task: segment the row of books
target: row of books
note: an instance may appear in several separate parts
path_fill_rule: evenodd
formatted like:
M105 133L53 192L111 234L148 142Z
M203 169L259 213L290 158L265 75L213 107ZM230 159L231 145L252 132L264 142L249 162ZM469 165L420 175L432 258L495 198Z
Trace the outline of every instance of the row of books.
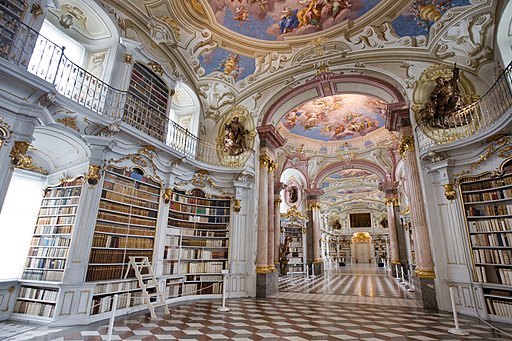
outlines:
M132 215L144 217L156 218L158 214L158 210L154 210L142 209L137 207L129 206L123 204L106 201L102 200L99 207L102 209L116 212L120 212Z
M131 197L120 193L112 192L114 191L103 190L100 198L112 201L141 207L154 210L158 210L159 206L158 202L153 200L146 200L134 197Z
M461 190L464 191L471 191L478 190L491 189L497 187L501 187L505 186L512 185L512 176L508 176L500 179L490 180L480 181L482 182L466 183L461 185Z
M223 247L227 247L227 239L183 239L181 245L187 247L219 247L219 248Z
M57 298L58 291L54 290L39 288L23 286L21 286L20 291L18 297L23 298L36 300L43 301L52 301L54 302Z
M49 190L46 190L44 193L43 198L72 197L79 197L81 193L81 187L74 187L70 188L57 188Z
M141 182L146 183L152 186L158 187L161 185L160 184L152 180L151 178L143 176L142 172L139 172L135 169L130 171L123 168L109 167L107 174L114 174L118 176L123 177Z
M78 205L80 197L73 197L71 198L50 199L45 198L42 200L41 207L65 206L67 206Z
M478 220L472 221L468 221L469 228L471 233L482 232L501 232L512 231L512 218L502 218L498 219Z
M225 223L225 224L229 223L229 216L204 216L192 215L184 214L173 211L169 211L169 217L177 220L184 221L198 222L207 223Z
M34 230L34 235L49 234L70 234L72 231L73 227L74 226L70 225L50 226L52 225L48 226L36 226Z
M55 236L36 236L32 238L31 242L31 246L69 246L70 244L70 240L69 236L62 236L59 235Z
M174 298L179 297L182 295L182 291L183 285L182 283L174 283L166 285L166 286L163 293L165 298Z
M117 309L121 309L134 306L143 304L142 295L142 291L135 291L131 292L122 293L118 294ZM107 312L112 310L113 295L109 296L94 297L91 308L91 315L99 314Z
M192 250L180 249L175 249L171 248L166 250L164 253L164 259L171 260L214 260L219 259L223 260L227 259L228 255L227 251L222 251L196 250Z
M39 269L64 269L66 263L66 259L44 258L27 258L25 265L26 268Z
M494 315L503 317L510 318L512 317L512 301L496 300L492 298L487 297L486 300L486 304L488 309L488 313Z
M219 282L223 281L223 275L221 274L217 274L201 275L193 274L191 275L186 275L185 277L185 281L188 282Z
M146 186L140 186L135 183L120 183L120 179L115 179L109 180L108 178L104 181L103 188L114 192L121 193L127 195L144 199L154 201L158 200L160 192L159 188L154 188Z
M466 210L468 217L475 216L495 216L508 215L512 215L512 204L508 204L510 205L488 205L483 207L483 209L481 208L474 207L470 207Z
M128 263L129 259L129 256L146 257L152 259L153 250L134 250L112 249L91 249L90 262L92 264L100 264L123 263Z
M75 214L76 212L77 206L64 206L60 207L45 207L40 208L39 215L39 216L52 215L56 215Z
M86 281L99 281L104 280L121 279L124 275L125 267L122 265L105 265L101 266L89 266L86 277Z
M54 304L35 302L17 300L14 309L14 313L26 314L44 317L53 317L55 306Z
M74 224L75 220L75 216L55 216L51 217L38 217L36 224L39 225L69 225Z
M43 248L38 247L34 248L30 248L28 256L31 257L41 257L60 258L64 258L67 256L68 248Z
M30 269L25 269L22 275L22 279L28 280L45 281L53 281L58 282L62 281L64 273L63 271L53 270Z
M176 211L195 214L210 215L230 215L230 208L206 206L200 206L180 203L178 202L170 202L170 209Z
M94 294L110 293L112 292L127 291L132 290L138 288L138 281L134 280L131 280L127 281L122 281L112 282L98 283L96 286L94 290Z
M187 283L183 285L183 296L192 295L218 294L222 294L222 283L205 283L201 284L197 283Z
M190 222L182 220L177 220L170 216L169 215L168 223L168 227L173 228L178 228L194 230L227 230L228 228L227 224L229 223L229 220L224 223L214 223Z
M208 262L202 263L204 262L191 263L173 262L169 262L164 266L165 274L175 274L198 273L220 273L224 268L226 261L222 261L220 262Z
M152 249L154 240L153 238L140 238L123 236L119 236L95 233L93 237L92 247L118 248L129 248L148 249Z
M493 233L491 234L473 234L469 237L471 237L471 241L473 246L505 246L509 247L512 246L512 233Z
M511 261L511 250L502 250L480 249L473 249L473 253L475 261L475 263L498 264L503 264L508 265L512 264Z
M122 235L143 236L154 237L155 233L155 229L151 228L137 227L123 225L113 224L108 224L100 222L97 222L95 229L95 232L100 232L116 234Z
M136 217L128 215L124 215L115 213L102 211L98 211L98 219L133 225L139 225L152 227L156 227L156 220L145 218Z
M177 193L173 193L172 201L176 203L182 203L192 205L198 205L214 207L230 207L231 202L230 199L223 199L225 200L217 199L211 199L199 198L191 196L187 196Z
M165 240L165 245L166 247L171 246L176 246L176 247L180 245L180 243L181 237L179 236L170 235L166 235Z
M228 230L217 230L213 231L209 230L193 229L188 228L172 227L168 227L167 231L167 235L173 235L177 236L177 235L197 237L210 237L219 238L228 236Z
M505 189L497 190L491 192L475 193L463 193L463 199L465 203L477 202L497 200L506 199L512 198L512 188Z

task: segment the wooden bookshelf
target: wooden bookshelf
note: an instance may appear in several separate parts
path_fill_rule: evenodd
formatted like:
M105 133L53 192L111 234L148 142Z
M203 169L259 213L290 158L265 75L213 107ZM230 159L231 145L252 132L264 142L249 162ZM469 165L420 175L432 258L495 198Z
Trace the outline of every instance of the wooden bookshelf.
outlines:
M68 253L82 189L83 181L82 177L72 181L64 181L60 185L48 187L44 190L40 208L22 277L23 280L27 280L60 282L63 278Z
M173 296L182 295L222 294L222 270L228 270L228 260L230 209L231 199L227 197L208 196L205 192L199 189L194 189L188 192L174 188L170 204L164 254L164 266L163 275L184 275L182 287L172 283L177 283L175 278L166 282L167 294Z
M168 114L167 109L169 94L169 89L162 79L147 67L140 63L135 63L132 71L125 110L123 117L124 121L151 136L165 142L168 122Z
M380 263L387 259L387 240L385 236L379 235L380 236L376 236L374 239L373 238L375 255L377 259L377 262Z
M288 266L288 272L304 272L306 260L305 233L303 233L303 227L299 226L287 225L285 228L285 236L291 237L291 241L289 245Z
M483 293L489 315L495 317L508 319L512 318L512 159L502 165L500 172L486 173L480 176L460 179L460 191L467 223L470 247L474 269L474 281L482 283Z
M130 256L146 256L152 259L157 222L161 185L144 176L144 172L137 168L130 170L109 166L105 172L102 190L87 272L86 281L94 281L117 280L123 278L127 269L127 265ZM133 277L133 273L129 273L129 277Z

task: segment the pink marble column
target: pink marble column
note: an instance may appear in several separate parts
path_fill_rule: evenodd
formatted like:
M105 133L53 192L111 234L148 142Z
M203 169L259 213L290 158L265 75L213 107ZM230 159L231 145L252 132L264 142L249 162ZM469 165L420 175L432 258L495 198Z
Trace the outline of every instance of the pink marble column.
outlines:
M417 258L417 266L415 271L418 278L435 278L434 264L432 254L426 218L424 203L419 174L419 170L414 147L414 139L412 135L403 135L399 145L398 150L404 161L404 168L407 186L410 199L411 223L411 227L413 231L417 248L416 252Z
M397 231L395 211L395 206L398 206L399 204L398 198L386 198L385 201L387 209L388 221L389 238L390 258L391 264L400 264L399 248Z
M257 243L256 266L256 273L268 273L268 259L267 261L268 253L268 209L268 166L270 159L267 154L262 154L259 159L260 168L259 169L259 185L258 208L258 226Z
M279 262L279 255L281 239L281 224L280 219L281 221L280 206L282 201L280 197L280 193L279 192L275 192L274 199L274 254L274 264L278 264Z
M313 263L322 263L321 250L320 243L321 239L320 226L320 206L318 202L310 205L312 211L313 227Z
M277 167L277 163L273 160L269 160L268 167L268 195L267 199L268 215L267 219L268 223L268 229L267 266L270 272L276 270L274 262L275 260L275 255L274 220L275 222L274 213L274 178L275 170Z

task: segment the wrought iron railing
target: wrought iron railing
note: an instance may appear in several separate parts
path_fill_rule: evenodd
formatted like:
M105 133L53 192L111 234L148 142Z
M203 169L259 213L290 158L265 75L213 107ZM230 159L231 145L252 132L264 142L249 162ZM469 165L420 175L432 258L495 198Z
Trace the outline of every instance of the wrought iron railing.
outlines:
M102 116L115 121L123 121L140 131L161 141L176 151L186 156L211 165L240 168L245 167L254 169L254 153L249 151L237 156L219 158L219 146L202 140L168 118L155 114L159 111L138 100L137 96L129 92L116 89L68 59L65 54L65 48L57 45L20 21L0 21L0 59L8 61L19 69L23 69L45 81L54 85L57 92L65 97ZM0 19L4 18L4 14L0 9Z
M436 146L444 145L476 135L496 126L501 119L511 118L512 113L512 62L508 66L489 90L489 91L478 100L451 114L449 120L445 120L440 128L432 120L426 119L420 119L415 129L418 141L418 147L421 152Z

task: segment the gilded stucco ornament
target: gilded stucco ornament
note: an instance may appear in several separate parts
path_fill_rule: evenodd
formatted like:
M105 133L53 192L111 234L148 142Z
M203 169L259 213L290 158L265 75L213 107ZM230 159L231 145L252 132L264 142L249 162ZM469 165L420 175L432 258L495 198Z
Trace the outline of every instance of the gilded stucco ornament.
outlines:
M56 121L61 124L74 130L78 132L80 132L80 130L78 127L77 121L77 117L76 116L74 117L68 117L58 118Z
M32 171L43 174L48 174L48 171L44 169L33 164L32 157L25 155L27 152L30 145L28 142L20 141L16 141L11 151L10 156L12 164L17 168Z
M384 200L386 206L393 206L397 207L400 206L400 202L399 198L386 198L385 201Z
M307 210L310 211L318 211L322 208L321 207L319 203L311 203L307 205Z
M161 76L162 76L164 71L161 65L158 63L154 61L152 61L147 64L153 72Z
M444 191L444 196L449 200L454 200L457 195L457 193L455 193L455 189L453 188L453 184L445 184L443 185Z
M128 53L125 53L124 63L125 62L127 64L131 64L133 60L133 55Z
M241 207L241 200L237 199L235 199L234 202L233 207L234 211L238 213L239 211L240 213Z
M93 186L97 184L99 181L101 177L101 172L100 174L101 168L99 165L89 165L88 171L85 178L88 184Z
M30 12L34 17L36 19L41 15L43 14L43 9L41 5L39 4L33 4Z
M280 216L285 219L288 218L295 218L301 220L307 220L307 217L303 215L302 214L297 208L296 206L293 206L289 208L289 210L285 213Z
M152 169L153 173L152 177L162 184L163 181L157 173L157 167L154 161L156 157L156 147L151 145L145 145L135 154L128 154L124 156L119 159L112 159L106 160L105 164L120 163L124 161L129 160L135 164L143 168L149 167Z
M9 125L5 122L3 121L3 117L0 116L0 149L1 149L4 142L8 140L11 136L12 132Z
M227 113L220 122L220 125L216 140L217 150L217 155L221 165L232 167L242 167L253 153L254 141L256 132L252 115L246 107L242 106L236 106Z
M227 191L215 183L209 174L207 174L200 172L195 172L191 180L182 181L175 184L177 186L184 186L190 184L198 188L204 188L208 186L229 197L233 199L234 195L232 192Z

